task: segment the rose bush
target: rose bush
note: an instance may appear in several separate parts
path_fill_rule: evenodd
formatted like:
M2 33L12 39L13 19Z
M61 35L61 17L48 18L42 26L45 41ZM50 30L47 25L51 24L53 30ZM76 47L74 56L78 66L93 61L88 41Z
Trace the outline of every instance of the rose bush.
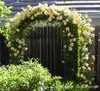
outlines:
M8 40L7 46L10 48L11 52L10 56L11 58L11 62L15 64L21 63L21 61L23 58L24 53L26 52L28 48L27 48L25 40L28 35L30 31L34 29L34 25L41 22L45 22L47 24L54 24L56 23L58 27L58 37L62 38L64 41L64 53L65 57L64 58L64 62L68 68L67 71L70 76L69 79L76 78L78 77L82 79L83 82L88 84L92 84L93 76L94 76L93 67L93 60L91 56L89 56L89 52L87 48L88 45L92 43L92 40L94 36L92 33L93 33L94 29L90 24L91 20L89 19L87 15L78 14L76 11L72 10L72 11L69 9L65 7L62 7L60 8L54 5L47 6L49 5L45 4L39 4L38 6L32 7L28 5L26 9L22 9L22 12L15 15L15 17L11 19L11 28L9 32L7 34L7 42ZM74 65L73 63L74 61Z

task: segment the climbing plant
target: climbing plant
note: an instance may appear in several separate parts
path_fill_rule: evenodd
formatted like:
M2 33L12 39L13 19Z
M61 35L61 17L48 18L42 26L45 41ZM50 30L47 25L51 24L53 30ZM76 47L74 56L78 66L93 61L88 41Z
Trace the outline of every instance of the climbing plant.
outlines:
M15 17L11 19L11 28L7 35L8 37L7 41L8 41L7 45L9 49L10 47L11 53L10 52L11 63L15 64L20 63L23 58L24 53L26 52L28 48L27 48L25 40L28 35L30 31L30 30L34 30L34 25L38 23L44 22L47 24L54 24L56 23L58 27L58 36L64 40L64 44L63 48L64 48L65 57L63 61L66 65L68 69L67 70L67 71L70 76L69 78L70 80L74 77L75 77L74 79L78 77L85 83L90 84L92 84L93 78L93 61L92 56L89 56L89 52L87 46L92 43L92 40L94 36L95 35L91 33L94 31L94 27L93 29L90 24L91 20L92 19L89 19L87 15L82 15L73 10L71 10L65 7L60 7L60 8L54 5L47 6L49 5L46 4L39 4L38 6L32 7L28 5L26 9L24 8L23 8L21 13L16 14ZM70 78L72 74L73 74L73 77L71 78ZM73 63L74 61L74 65Z

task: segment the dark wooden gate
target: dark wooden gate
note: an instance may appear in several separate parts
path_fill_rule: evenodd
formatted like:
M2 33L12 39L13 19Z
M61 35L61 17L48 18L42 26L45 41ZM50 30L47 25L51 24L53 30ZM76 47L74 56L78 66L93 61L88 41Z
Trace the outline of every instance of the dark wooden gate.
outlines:
M0 35L0 65L5 65L9 64L9 51L7 47L6 46L5 42L3 41L5 41L5 37L1 35L3 34L0 34Z
M43 66L48 68L50 72L54 75L59 75L63 77L65 76L65 74L64 65L62 61L63 61L63 41L59 38L57 36L57 32L56 34L57 30L56 27L47 26L45 27L36 27L35 30L37 31L31 31L28 38L27 39L27 45L29 49L25 56L28 57L32 58L32 57L36 58L40 58L40 64L41 62Z

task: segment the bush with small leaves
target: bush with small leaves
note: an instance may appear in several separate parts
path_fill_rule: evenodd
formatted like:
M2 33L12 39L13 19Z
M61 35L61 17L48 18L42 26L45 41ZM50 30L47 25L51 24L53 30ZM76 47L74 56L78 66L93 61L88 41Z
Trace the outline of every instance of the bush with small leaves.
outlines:
M69 82L65 83L60 81L61 77L56 77L58 76L52 77L51 75L48 71L47 69L42 67L38 62L36 58L34 62L30 61L24 62L22 64L18 65L14 65L10 64L12 65L2 66L0 68L0 91L75 91L71 89L75 89L77 87L75 87L73 82ZM83 91L87 91L89 90L85 90ZM84 90L79 90L82 91Z

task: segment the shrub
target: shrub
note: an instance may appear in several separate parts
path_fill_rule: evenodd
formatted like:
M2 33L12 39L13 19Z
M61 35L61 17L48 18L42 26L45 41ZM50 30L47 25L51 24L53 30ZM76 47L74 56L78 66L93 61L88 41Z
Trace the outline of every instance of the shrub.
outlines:
M0 34L3 34L6 38L7 40L8 38L8 31L10 30L10 26L9 19L7 15L8 15L12 12L11 11L10 9L13 7L6 7L5 3L1 0L0 1ZM4 19L5 19L5 21L1 20ZM2 27L1 28L1 26L2 26Z
M56 89L54 90L60 89L62 88L61 83L58 79L58 77L51 77L51 75L46 68L43 68L37 61L33 62L31 61L29 62L24 62L20 65L14 65L4 66L0 67L0 90L3 91L50 91L50 89Z
M0 91L74 91L71 89L75 89L74 88L73 84L71 84L71 87L68 81L66 84L60 81L60 77L52 77L50 73L49 73L47 69L42 67L41 64L38 63L38 61L33 62L31 61L27 62L23 62L22 64L18 65L11 65L13 64L6 66L1 66L0 69ZM79 90L82 91L84 90ZM70 87L68 87L69 85Z

